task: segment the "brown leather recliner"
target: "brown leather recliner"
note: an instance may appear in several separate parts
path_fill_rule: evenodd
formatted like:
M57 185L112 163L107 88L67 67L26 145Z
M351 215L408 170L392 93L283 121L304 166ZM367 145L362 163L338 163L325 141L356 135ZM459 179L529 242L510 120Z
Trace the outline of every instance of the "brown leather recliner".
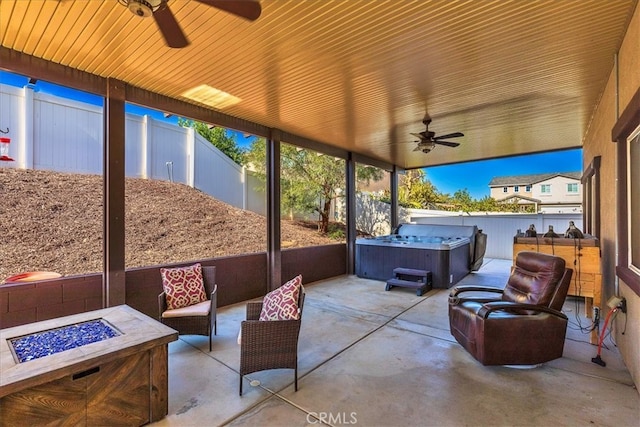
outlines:
M484 365L532 365L546 362L562 356L568 319L561 311L570 283L573 270L565 268L565 261L560 257L534 252L520 252L504 290L496 288L477 286L457 286L451 290L449 298L449 319L451 335L474 357ZM478 291L502 294L494 298L479 296ZM475 292L475 296L461 297L463 292Z

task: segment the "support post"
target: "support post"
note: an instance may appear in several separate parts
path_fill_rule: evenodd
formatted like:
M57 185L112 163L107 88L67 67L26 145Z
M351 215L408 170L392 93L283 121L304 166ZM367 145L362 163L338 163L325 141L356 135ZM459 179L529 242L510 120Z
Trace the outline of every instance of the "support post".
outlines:
M356 163L353 157L353 153L350 152L345 163L346 189L346 205L347 253L347 260L346 264L347 270L347 274L352 275L355 273L355 244L357 235L356 220Z
M280 132L277 130L272 130L266 145L267 193L267 260L268 264L267 269L267 291L273 290L281 285L281 278L282 274L281 267L281 223L280 219L281 215L281 188L280 184L281 166L280 158L281 154Z
M104 173L103 182L103 242L104 263L103 286L103 307L109 307L125 303L125 210L125 88L124 83L113 79L107 79L107 86L104 110L104 124L103 169Z
M398 169L394 164L390 177L390 193L391 199L390 220L391 232L396 229L399 223L399 207L398 200L399 192L398 194L399 173Z

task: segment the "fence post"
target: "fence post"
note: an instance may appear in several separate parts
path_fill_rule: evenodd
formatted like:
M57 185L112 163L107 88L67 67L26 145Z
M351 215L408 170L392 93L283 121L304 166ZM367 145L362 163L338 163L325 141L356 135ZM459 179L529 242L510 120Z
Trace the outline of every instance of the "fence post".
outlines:
M22 137L18 139L18 167L25 169L33 169L33 157L34 135L34 91L32 85L27 85L23 87L23 107L20 113L20 121L21 127L20 132Z
M243 210L247 210L249 193L248 185L247 168L244 166L242 166L241 172L242 192L243 190L242 203L242 208Z
M186 161L187 181L187 185L195 189L195 146L196 140L195 135L195 131L192 127L188 127L186 135L187 140L186 147Z
M150 163L151 157L149 152L150 148L151 140L151 131L153 124L153 119L148 115L143 115L143 131L141 136L140 147L141 153L140 157L140 161L141 177L145 179L150 179Z

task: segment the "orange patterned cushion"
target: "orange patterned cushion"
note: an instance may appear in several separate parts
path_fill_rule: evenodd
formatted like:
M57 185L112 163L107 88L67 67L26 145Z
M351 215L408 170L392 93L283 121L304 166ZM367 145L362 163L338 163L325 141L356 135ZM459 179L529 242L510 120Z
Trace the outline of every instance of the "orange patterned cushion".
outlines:
M298 299L302 283L302 275L299 275L273 291L269 292L264 298L261 312L259 320L295 320L299 319Z
M203 280L201 264L197 263L191 266L176 268L161 268L160 270L164 291L166 295L167 307L170 310L185 307L202 302L207 300Z

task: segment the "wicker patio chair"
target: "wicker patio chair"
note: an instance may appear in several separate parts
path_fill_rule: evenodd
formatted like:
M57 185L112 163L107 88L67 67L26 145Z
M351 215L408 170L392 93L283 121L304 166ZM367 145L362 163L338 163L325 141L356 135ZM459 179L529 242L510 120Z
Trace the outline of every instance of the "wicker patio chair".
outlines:
M201 335L209 337L209 351L212 351L212 333L217 336L217 286L215 282L215 266L202 266L202 272L205 291L209 300L208 310L201 310L197 313L191 313L188 306L187 309L167 310L166 294L163 292L158 296L159 312L159 320L164 324L178 331L179 335Z
M242 397L244 375L259 371L283 368L294 369L294 378L295 390L298 391L298 373L297 364L298 358L297 347L305 295L301 290L298 299L298 306L301 314L297 320L274 320L262 321L258 320L262 309L262 302L248 302L246 320L241 322L241 331L240 382L239 393Z

